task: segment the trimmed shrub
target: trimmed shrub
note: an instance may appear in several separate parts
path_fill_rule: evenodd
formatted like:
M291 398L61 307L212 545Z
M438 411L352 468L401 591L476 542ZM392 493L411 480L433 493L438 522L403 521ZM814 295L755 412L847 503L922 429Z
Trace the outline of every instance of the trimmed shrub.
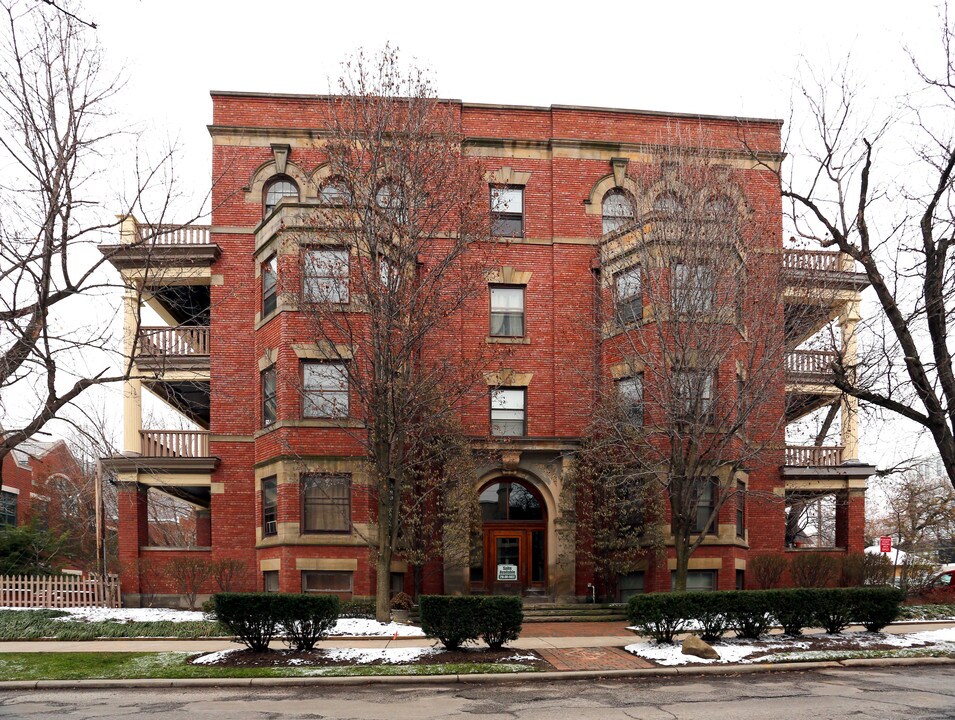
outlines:
M474 596L430 596L426 595L419 598L420 618L423 631L428 635L436 638L449 650L458 649L464 643L476 640L481 634L480 622L482 597Z
M497 650L501 648L507 643L518 639L521 631L523 620L523 605L520 597L504 596L481 597L481 610L478 625L480 636L491 649Z
M285 634L285 642L287 646L298 651L312 651L318 641L325 637L338 620L339 600L337 596L331 595L297 594L272 594L275 617Z
M812 600L815 613L815 622L824 628L827 633L834 634L839 633L852 622L854 609L850 599L850 591L841 587L812 592Z
M724 596L725 610L729 624L741 638L756 639L766 632L772 620L772 614L771 595L769 591L757 590L753 591L732 591L719 593Z
M508 642L518 638L523 623L523 607L520 598L507 596L426 596L419 597L421 625L426 634L436 638L449 650L459 649L464 643L482 638L491 648L498 649Z
M801 634L803 628L812 626L815 615L811 590L798 588L769 591L768 601L772 609L772 614L776 621L787 635L796 636Z
M631 624L637 627L641 634L651 637L658 643L672 643L675 635L685 632L689 623L701 606L694 596L704 593L651 593L632 596L628 604L628 618Z
M725 633L729 627L729 619L725 611L725 603L713 601L712 592L696 592L687 594L687 601L693 617L700 626L699 631L700 637L707 642L719 640Z
M849 590L853 609L853 621L860 623L870 632L878 632L898 617L900 604L904 598L904 594L900 589L892 587L868 587Z
M375 619L376 615L374 600L346 600L340 602L339 609L339 617L347 618Z
M839 561L837 557L830 554L814 552L797 552L790 558L790 572L793 585L800 588L817 588L828 587L839 575Z
M391 599L390 604L391 610L399 610L410 611L413 606L413 599L406 593L402 592L398 592Z
M220 593L213 596L213 612L215 619L231 633L237 641L254 651L265 651L276 634L278 622L275 612L275 599L279 596L274 593Z
M786 557L781 554L767 554L753 557L749 562L748 568L759 589L770 589L778 586L787 567L788 563Z

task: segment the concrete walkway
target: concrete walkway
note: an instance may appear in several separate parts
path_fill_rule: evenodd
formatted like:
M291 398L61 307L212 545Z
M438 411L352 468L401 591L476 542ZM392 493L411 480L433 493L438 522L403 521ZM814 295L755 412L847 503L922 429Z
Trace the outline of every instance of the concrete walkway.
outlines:
M508 646L515 649L536 650L579 648L620 648L638 640L623 622L595 623L562 623L529 623L524 626L524 635ZM0 642L0 653L51 652L211 652L242 646L227 640L123 639L105 639L88 641L65 641L39 640ZM428 638L408 638L357 637L332 639L317 643L319 648L345 648L359 646L369 648L431 647L438 641ZM886 628L884 632L897 634L955 627L953 620L927 623L896 623ZM284 648L283 644L277 640L271 647ZM862 630L860 626L849 630Z

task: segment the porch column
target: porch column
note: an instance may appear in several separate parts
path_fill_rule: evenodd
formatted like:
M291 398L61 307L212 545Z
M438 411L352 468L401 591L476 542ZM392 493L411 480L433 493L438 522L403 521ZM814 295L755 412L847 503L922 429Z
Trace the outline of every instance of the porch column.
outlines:
M844 448L843 462L859 462L858 411L858 399L844 394L841 403L841 441ZM839 318L839 322L842 338L842 350L845 365L854 373L853 369L857 361L857 343L856 330L858 322L861 318L858 299L847 304Z

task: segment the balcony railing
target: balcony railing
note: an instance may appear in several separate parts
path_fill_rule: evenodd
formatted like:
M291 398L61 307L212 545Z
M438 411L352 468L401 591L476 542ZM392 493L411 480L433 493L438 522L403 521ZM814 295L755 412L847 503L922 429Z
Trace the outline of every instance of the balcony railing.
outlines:
M210 225L137 225L138 238L135 239L156 245L210 245Z
M142 455L147 457L168 458L202 458L209 457L209 431L177 430L141 430Z
M140 327L139 336L139 352L141 356L153 358L170 357L200 357L209 355L209 341L210 331L208 326L146 327Z
M805 379L822 382L833 377L832 364L838 361L839 355L834 351L798 350L788 354L786 358L786 375L792 379Z
M814 251L791 249L785 249L782 267L786 270L813 272L840 272L846 269L840 251Z
M785 465L792 467L834 467L843 464L844 447L840 446L786 446L785 451Z

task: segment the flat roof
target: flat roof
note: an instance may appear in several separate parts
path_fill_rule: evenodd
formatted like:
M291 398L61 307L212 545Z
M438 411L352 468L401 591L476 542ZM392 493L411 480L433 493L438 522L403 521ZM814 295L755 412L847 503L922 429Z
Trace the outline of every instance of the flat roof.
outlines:
M563 111L578 111L611 113L721 121L776 124L780 126L785 122L781 119L679 112L608 107L553 104L549 106L532 106L489 103L473 103L451 98L438 98L438 102L458 104L465 108L495 109L544 112ZM212 90L209 95L214 96L285 99L294 100L326 100L338 96L323 94L269 93L261 92L222 91Z

